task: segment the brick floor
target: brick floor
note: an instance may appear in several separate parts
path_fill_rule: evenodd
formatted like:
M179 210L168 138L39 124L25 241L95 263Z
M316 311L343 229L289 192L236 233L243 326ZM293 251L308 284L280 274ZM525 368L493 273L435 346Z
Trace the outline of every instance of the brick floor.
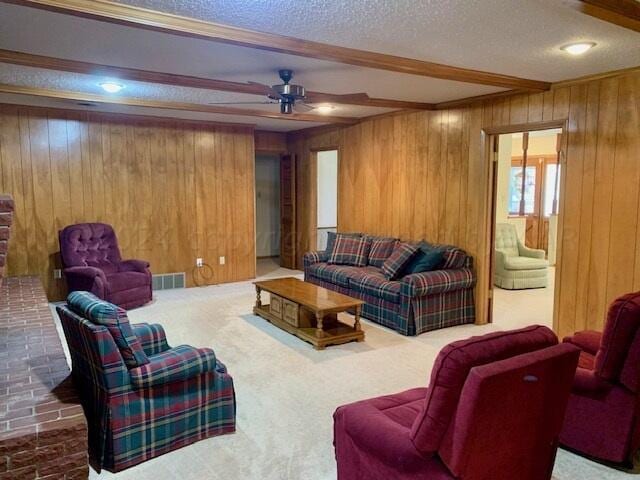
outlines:
M70 373L43 288L38 277L6 277L0 289L0 479L88 479L87 430L85 418L75 390L71 382Z

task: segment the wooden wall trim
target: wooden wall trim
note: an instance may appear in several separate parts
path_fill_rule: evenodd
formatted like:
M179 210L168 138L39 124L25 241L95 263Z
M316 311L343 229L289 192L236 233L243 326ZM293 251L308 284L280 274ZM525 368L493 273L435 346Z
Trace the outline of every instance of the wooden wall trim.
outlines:
M546 82L487 72L455 67L419 60L327 44L274 34L259 32L221 24L194 19L102 0L8 0L11 3L140 28L270 51L331 61L353 65L476 84L490 85L508 88L519 88L534 91L548 90L550 84Z

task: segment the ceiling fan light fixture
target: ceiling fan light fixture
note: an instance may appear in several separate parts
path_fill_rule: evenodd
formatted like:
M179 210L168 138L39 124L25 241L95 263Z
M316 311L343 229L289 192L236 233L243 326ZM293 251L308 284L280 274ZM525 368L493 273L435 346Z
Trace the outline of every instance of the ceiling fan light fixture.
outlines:
M323 114L328 114L332 112L335 108L333 105L321 105L315 108L315 109L318 113Z
M123 89L124 85L114 82L103 82L99 84L99 85L102 89L108 93L117 93Z
M577 42L562 46L560 49L570 54L575 56L584 54L589 50L593 48L597 44L594 42Z

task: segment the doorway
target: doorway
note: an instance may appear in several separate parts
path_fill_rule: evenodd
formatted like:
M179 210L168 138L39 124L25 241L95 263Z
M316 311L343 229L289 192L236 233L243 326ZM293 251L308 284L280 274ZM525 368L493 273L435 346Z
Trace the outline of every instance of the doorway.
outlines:
M263 276L280 268L281 262L280 258L281 238L280 226L281 220L280 189L280 155L257 154L255 160L256 241L257 276Z
M338 206L338 150L325 150L316 152L317 192L317 197L316 208L317 212L316 231L316 246L317 250L325 250L327 245L327 236L329 232L336 232L338 223L337 204Z
M556 127L509 132L492 135L494 148L493 203L490 282L491 286L490 319L504 328L517 328L535 323L553 327L556 264L558 260L558 248L559 224L563 179L563 127Z

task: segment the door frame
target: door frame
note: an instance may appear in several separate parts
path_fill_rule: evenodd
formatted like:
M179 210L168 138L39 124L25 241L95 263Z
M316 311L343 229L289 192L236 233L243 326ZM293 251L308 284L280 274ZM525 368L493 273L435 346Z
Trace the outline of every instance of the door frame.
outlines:
M337 207L336 218L336 230L339 230L340 222L340 200L341 196L340 173L340 168L341 162L340 160L341 154L339 146L324 146L322 147L314 148L310 150L311 165L312 187L313 194L311 197L313 202L311 206L313 213L312 217L313 221L312 231L309 239L310 245L314 251L317 250L318 214L318 195L317 184L318 178L317 159L317 155L319 152L330 151L337 151L337 176L336 203Z
M487 292L478 292L486 298L486 319L488 324L493 322L493 305L494 250L496 223L495 219L497 199L497 185L498 141L500 135L505 134L536 131L560 128L562 132L560 156L560 163L563 174L561 176L559 189L561 193L558 206L558 221L555 276L553 318L553 328L557 331L558 319L558 299L560 290L561 262L562 257L565 193L565 188L568 171L566 163L568 140L568 119L556 120L488 127L482 128L482 138L485 161L489 167L486 189L488 195L485 222L485 247L483 256L487 263Z

